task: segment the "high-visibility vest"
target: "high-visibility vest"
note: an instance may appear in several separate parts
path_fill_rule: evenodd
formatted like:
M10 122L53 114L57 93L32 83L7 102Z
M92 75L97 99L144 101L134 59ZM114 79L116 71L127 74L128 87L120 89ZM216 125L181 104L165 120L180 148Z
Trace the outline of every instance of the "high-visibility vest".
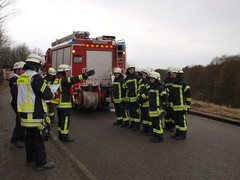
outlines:
M44 120L42 119L33 119L33 114L35 110L35 102L36 96L32 88L31 83L32 77L37 74L36 72L31 70L27 70L26 72L19 77L17 81L18 89L18 95L17 102L18 112L25 113L27 113L27 119L21 119L21 125L27 127L38 127L39 123L40 123ZM42 100L43 111L47 113L47 106L44 100ZM42 87L43 91L46 88L47 84L44 83Z

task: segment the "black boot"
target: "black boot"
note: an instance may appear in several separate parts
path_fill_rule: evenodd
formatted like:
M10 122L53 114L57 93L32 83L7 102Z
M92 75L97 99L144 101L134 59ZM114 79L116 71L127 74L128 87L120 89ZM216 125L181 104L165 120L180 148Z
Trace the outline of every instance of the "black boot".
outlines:
M19 140L15 142L15 146L20 148L25 146L25 145L24 141Z
M180 133L179 129L176 129L176 130L175 134L171 136L171 138L176 139L177 135L178 137Z
M148 134L147 132L146 136L153 136L154 134L153 130L152 125L148 125Z
M166 122L165 120L165 127L163 128L166 132L167 131L170 129L170 122Z
M134 127L134 123L135 122L131 121L129 127L128 125L127 129L132 129Z
M41 166L36 166L36 170L42 170L51 169L55 167L55 164L53 163L47 163Z
M147 133L148 131L148 125L147 124L143 124L143 129L138 133Z
M75 140L71 138L70 137L68 134L61 134L61 137L60 135L61 138L59 138L61 142L72 142Z
M163 142L163 134L156 134L156 132L151 140L151 142Z
M169 131L170 132L174 132L175 130L175 123L174 122L170 122Z
M122 120L118 120L114 123L112 124L115 125L122 125L123 121L122 123Z
M134 131L138 131L140 128L140 122L135 122L134 125L134 127L130 130Z
M179 135L174 138L177 140L182 140L186 139L186 131L180 131Z
M129 121L124 121L122 125L119 127L124 128L129 126Z

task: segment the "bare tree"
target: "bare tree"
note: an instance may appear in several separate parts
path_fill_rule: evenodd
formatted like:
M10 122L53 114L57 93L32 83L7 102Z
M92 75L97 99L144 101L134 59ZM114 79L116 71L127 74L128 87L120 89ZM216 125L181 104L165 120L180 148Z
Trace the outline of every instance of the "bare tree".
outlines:
M31 52L32 53L40 55L40 56L43 55L43 51L39 48L36 47L32 49Z
M0 0L0 23L2 26L4 22L5 23L8 20L20 13L20 11L15 8L14 9L14 5L16 1L17 0Z

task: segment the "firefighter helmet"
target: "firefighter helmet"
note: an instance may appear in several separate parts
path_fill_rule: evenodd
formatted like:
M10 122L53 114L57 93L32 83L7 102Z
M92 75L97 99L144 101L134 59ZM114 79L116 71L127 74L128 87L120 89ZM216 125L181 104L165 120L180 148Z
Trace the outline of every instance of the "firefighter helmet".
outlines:
M19 69L22 69L26 63L22 61L18 62Z
M158 72L152 71L149 76L150 78L154 78L158 80L161 80L160 74Z
M183 73L183 69L180 67L173 67L171 71L171 72L176 73Z
M63 72L68 71L70 70L69 66L65 64L61 64L61 66L60 64L57 71L59 72Z
M50 67L48 70L48 74L52 75L56 75L56 70L54 68Z
M40 64L42 63L42 57L36 54L31 54L27 57L26 62L30 62Z
M150 72L150 69L148 68L144 68L142 71L142 73L146 73L148 76Z
M15 62L17 63L14 63L13 70L18 69L19 69L19 62Z
M127 67L127 69L134 68L135 68L135 65L133 64L128 64Z
M135 72L141 72L141 69L136 67L135 68Z
M167 69L168 72L172 72L174 69L174 67L173 66L169 66Z
M24 67L25 63L26 62L21 61L20 62L16 62L13 67L13 69L22 69Z
M121 68L118 67L114 69L114 73L120 73L121 75L122 71Z

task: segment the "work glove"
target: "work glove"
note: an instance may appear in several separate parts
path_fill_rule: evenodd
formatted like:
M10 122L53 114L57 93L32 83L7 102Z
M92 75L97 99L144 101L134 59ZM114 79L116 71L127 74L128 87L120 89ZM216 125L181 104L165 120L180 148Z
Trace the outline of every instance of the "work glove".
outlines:
M40 134L43 141L48 141L50 138L51 137L50 130L49 126L48 125L43 128L45 129L40 130Z
M43 141L45 141L49 140L51 135L50 136L50 132L52 128L50 123L51 121L49 117L47 116L46 115L43 121L38 127L38 129L40 132L41 137Z
M86 74L88 77L94 75L95 74L95 70L90 70L86 72Z

